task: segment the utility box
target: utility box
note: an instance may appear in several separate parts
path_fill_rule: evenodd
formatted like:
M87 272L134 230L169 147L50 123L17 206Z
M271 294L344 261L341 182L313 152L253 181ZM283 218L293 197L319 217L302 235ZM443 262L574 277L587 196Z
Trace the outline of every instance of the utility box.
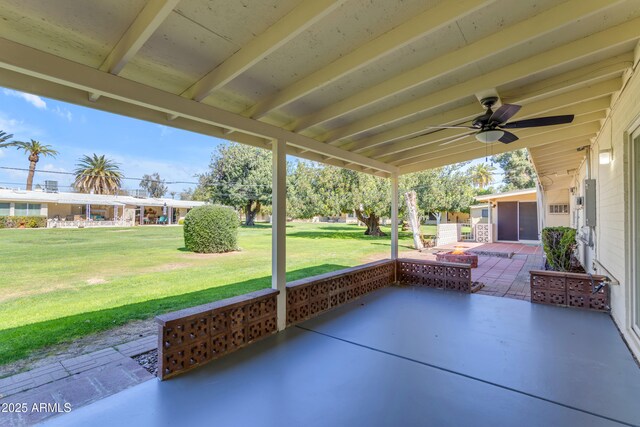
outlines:
M592 179L584 179L584 225L590 227L596 227L596 180Z

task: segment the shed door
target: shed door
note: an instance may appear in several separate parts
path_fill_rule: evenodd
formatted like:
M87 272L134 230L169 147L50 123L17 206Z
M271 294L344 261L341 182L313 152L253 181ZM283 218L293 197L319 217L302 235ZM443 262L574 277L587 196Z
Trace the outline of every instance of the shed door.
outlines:
M519 240L538 240L538 227L537 206L537 202L520 202L519 207Z
M497 225L498 231L498 240L514 241L518 241L518 202L498 202L498 221Z

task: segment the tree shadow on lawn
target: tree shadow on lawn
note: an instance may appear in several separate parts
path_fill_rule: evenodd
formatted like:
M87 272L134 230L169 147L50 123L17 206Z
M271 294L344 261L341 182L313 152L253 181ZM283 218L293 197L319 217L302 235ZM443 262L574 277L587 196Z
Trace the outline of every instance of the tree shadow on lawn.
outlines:
M271 275L222 286L210 288L198 291L131 304L113 308L78 314L0 331L0 365L19 360L30 355L33 351L57 344L71 341L76 338L121 326L133 320L144 320L160 314L208 303L270 287L271 283ZM332 264L324 264L287 272L288 282L346 268L347 266Z
M240 226L241 229L249 230L254 229L270 229L272 228L272 224L268 223L257 223L252 226L249 226L242 224ZM292 225L286 225L286 228L291 228L294 226Z
M341 231L333 230L332 232L324 231L298 231L291 233L287 233L286 237L316 239L334 239L338 240L343 239L350 239L368 241L385 241L390 240L391 237L389 232L386 236L370 236L364 234L364 229L359 229L355 230L350 230ZM406 232L399 232L399 238L407 238L411 237L411 234Z

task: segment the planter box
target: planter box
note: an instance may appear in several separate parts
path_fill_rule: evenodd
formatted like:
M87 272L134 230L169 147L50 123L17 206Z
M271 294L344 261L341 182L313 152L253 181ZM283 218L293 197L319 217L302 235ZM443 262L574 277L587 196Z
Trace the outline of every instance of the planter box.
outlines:
M531 302L538 303L572 307L601 311L609 311L610 307L609 296L609 287L606 276L551 271L537 270L531 270L530 274ZM593 288L603 284L605 285L593 294Z

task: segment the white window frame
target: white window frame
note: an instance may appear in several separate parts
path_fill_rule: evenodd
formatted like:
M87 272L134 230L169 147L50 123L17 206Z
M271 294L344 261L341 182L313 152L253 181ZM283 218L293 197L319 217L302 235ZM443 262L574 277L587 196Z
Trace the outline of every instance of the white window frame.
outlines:
M570 211L569 203L552 203L548 205L548 213L552 215L569 215Z

